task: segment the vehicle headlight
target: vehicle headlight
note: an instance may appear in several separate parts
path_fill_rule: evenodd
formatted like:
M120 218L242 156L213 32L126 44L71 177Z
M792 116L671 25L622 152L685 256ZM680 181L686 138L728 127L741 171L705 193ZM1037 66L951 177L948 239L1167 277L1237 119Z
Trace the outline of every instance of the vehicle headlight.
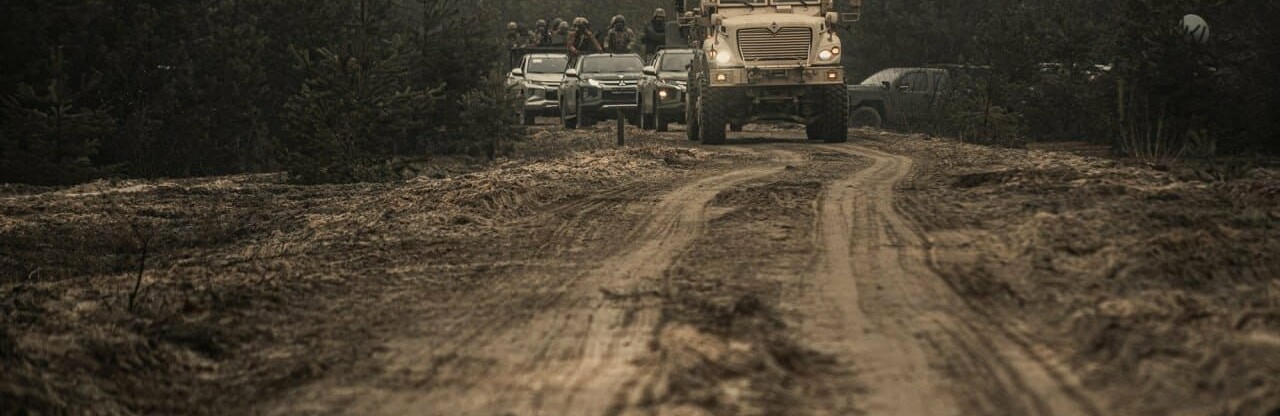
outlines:
M831 60L834 56L832 52L833 51L827 50L821 50L818 55L819 59L824 61L829 60Z
M722 64L729 64L733 57L731 53L726 51L712 51L715 52L713 57L717 63Z
M663 89L658 92L658 94L659 98L664 99L668 98L669 94L668 90Z
M595 87L601 87L602 85L598 80L594 79L590 79L587 81L588 85Z

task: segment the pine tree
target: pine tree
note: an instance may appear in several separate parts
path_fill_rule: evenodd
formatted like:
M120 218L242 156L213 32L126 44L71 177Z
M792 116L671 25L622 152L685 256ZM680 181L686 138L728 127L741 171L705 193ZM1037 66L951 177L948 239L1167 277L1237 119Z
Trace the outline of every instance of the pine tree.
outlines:
M0 180L47 184L73 183L91 178L102 169L93 162L102 137L112 130L115 121L103 109L80 105L80 100L97 85L96 79L88 82L79 90L71 89L64 63L64 56L60 48L52 48L47 62L48 84L39 90L27 84L20 85L17 93L3 98L4 133L0 140Z

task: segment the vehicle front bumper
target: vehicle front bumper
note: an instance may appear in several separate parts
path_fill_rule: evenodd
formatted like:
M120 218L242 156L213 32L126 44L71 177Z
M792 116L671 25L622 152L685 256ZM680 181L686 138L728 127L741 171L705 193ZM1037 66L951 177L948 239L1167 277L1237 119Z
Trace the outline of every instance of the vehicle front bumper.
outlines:
M631 112L638 110L638 89L633 85L628 86L620 86L590 87L584 88L581 104L583 110L595 113L605 113L620 110Z
M808 67L786 65L788 66L759 66L747 68L713 68L710 72L710 87L747 86L777 86L800 85L845 85L844 69L840 66L812 66Z
M537 87L532 87L526 86L523 96L524 100L523 108L525 112L538 114L546 116L557 116L559 113L559 88L555 86Z

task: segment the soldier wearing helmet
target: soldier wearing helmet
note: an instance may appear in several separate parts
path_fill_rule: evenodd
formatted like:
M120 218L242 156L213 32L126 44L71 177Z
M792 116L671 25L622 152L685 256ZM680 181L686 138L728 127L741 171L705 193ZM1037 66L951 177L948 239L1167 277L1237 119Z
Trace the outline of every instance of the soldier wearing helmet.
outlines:
M649 56L657 53L661 46L665 44L666 40L666 13L664 9L659 8L655 10L654 15L649 24L645 25L645 33L642 40L645 49L644 53Z
M625 17L621 15L615 15L611 21L609 32L606 34L604 43L606 53L634 53L636 48L638 37L634 31L627 27Z
M569 33L567 41L570 52L574 56L591 51L603 51L604 49L593 33L590 28L590 22L584 17L578 17L574 19L573 28Z
M533 45L541 47L550 46L552 42L552 35L549 29L547 21L542 19L538 19L535 24L535 28L533 36Z
M523 46L523 39L518 23L513 21L506 24L507 32L504 38L509 49L516 49Z

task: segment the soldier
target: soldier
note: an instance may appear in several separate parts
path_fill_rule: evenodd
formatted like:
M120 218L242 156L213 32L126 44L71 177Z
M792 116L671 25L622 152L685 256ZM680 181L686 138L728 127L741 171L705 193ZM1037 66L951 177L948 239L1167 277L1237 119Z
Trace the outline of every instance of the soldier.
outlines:
M535 22L535 28L533 38L533 45L541 47L550 46L552 36L549 30L548 24L546 20L540 19Z
M594 48L594 51L601 51L604 49L591 30L589 21L584 17L578 17L574 19L573 30L569 32L567 40L568 46L571 54L575 56L590 51Z
M519 25L515 22L509 22L507 25L507 32L504 38L509 49L517 49L523 46L523 37L519 29Z
M552 24L551 39L551 46L556 47L566 47L568 44L567 39L570 31L570 27L569 23L560 19L556 19L557 23Z
M645 33L643 37L643 42L645 50L644 52L646 56L651 56L657 53L661 46L665 45L666 39L666 14L664 9L659 8L655 10L654 15L649 24L645 26Z
M631 53L635 52L637 39L636 33L626 26L625 17L621 15L613 16L608 34L605 37L605 51L609 53Z

